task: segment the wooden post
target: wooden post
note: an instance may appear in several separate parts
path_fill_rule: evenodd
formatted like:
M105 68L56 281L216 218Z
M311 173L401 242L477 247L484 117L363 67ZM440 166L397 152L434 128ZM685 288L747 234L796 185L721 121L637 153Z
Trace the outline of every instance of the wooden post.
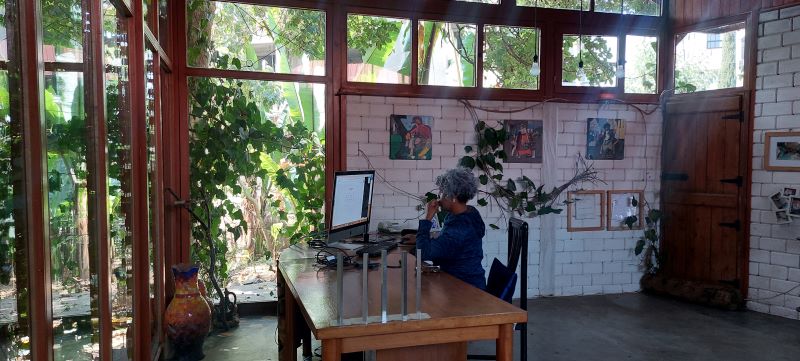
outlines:
M322 341L322 361L341 361L341 345L339 339L327 339Z
M498 337L496 341L496 356L497 361L513 361L513 324L503 324L499 326L499 333Z

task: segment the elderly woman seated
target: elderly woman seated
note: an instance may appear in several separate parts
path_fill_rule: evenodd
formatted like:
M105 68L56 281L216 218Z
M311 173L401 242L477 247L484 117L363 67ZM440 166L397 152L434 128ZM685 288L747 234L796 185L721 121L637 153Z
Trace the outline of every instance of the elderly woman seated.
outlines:
M465 168L455 168L448 171L436 178L436 184L439 188L440 192L439 200L428 202L426 218L419 221L419 226L416 238L417 248L421 250L423 260L429 260L440 266L442 270L480 289L486 289L486 282L481 262L483 257L482 244L482 239L485 234L485 225L478 211L473 207L465 204L475 196L478 189L476 180L472 172ZM448 213L443 223L442 230L437 238L430 238L431 221L438 211L440 207Z

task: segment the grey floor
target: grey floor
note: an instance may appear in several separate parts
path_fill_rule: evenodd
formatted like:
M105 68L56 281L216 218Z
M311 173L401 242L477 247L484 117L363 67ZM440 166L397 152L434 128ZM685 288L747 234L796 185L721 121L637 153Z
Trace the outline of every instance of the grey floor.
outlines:
M800 321L787 319L753 312L729 312L638 294L617 295L549 298L540 298L529 303L529 319L528 360L644 360L648 361L671 360L719 360L732 361L743 360L800 361ZM206 360L254 361L259 360L277 360L276 329L277 323L275 317L250 317L242 319L241 327L230 333L210 337L205 344ZM492 341L470 344L470 353L490 353L495 350ZM515 339L515 353L519 343Z

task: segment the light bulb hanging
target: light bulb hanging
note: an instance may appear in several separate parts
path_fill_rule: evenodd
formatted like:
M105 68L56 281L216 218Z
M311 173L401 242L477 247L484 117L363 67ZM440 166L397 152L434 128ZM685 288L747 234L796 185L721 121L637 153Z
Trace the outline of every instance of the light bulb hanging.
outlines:
M536 0L534 4L534 28L536 32L536 39L535 37L536 42L534 46L534 52L533 61L531 67L529 71L530 74L535 77L540 76L541 72L541 68L539 62L538 49L539 51L538 44L538 38L540 34L537 27L538 23L537 22L537 18L538 0Z
M625 66L623 61L621 61L617 64L616 71L616 77L619 79L621 79L625 77Z
M584 63L582 59L582 40L583 36L582 31L582 20L583 4L583 0L581 0L581 6L579 16L579 57L578 68L576 72L576 79L580 85L588 85L588 78L585 71L584 67Z

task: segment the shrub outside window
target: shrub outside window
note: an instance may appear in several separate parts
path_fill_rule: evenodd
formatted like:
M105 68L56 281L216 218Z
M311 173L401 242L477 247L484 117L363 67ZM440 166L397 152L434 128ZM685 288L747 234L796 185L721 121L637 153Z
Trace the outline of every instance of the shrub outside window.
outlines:
M572 35L564 34L562 45L562 86L573 87L613 87L617 86L616 69L618 58L618 40L616 36L593 35ZM581 60L583 61L583 70L581 73L579 65Z
M411 84L410 74L411 66L412 34L411 21L407 19L360 15L349 14L347 24L347 81L395 84Z
M457 23L422 20L419 23L419 36L421 40L418 62L418 84L423 85L456 86L471 87L475 86L476 43L477 33L475 24Z
M624 88L625 93L650 94L655 94L657 90L658 50L658 38L654 36L627 35L625 45L625 60L624 69L625 83Z
M531 74L531 67L534 61L534 56L538 55L538 61L541 62L540 45L540 31L535 28L486 25L484 29L483 88L523 89L538 90L540 77Z
M681 34L676 37L675 60L675 93L682 93L740 87L744 84L745 46L745 35L744 22L733 25ZM722 46L709 48L708 39L718 35Z

